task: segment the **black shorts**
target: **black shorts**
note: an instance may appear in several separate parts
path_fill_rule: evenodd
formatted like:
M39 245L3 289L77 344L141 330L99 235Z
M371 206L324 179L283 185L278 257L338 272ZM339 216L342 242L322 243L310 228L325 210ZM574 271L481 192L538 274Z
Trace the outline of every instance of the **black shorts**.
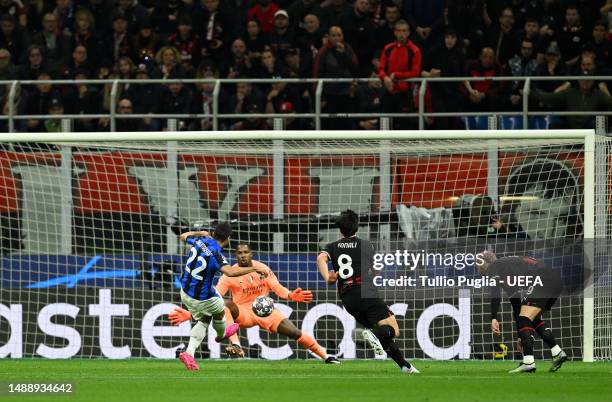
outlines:
M348 290L341 295L342 304L349 314L350 314L362 325L367 328L374 328L378 322L394 315L384 301L379 298L363 298L359 286Z
M537 307L545 311L550 310L560 295L563 287L559 273L551 270L547 270L541 275L543 283L543 286L535 286L525 289L522 296L521 305Z
M521 300L521 305L536 307L541 308L544 312L550 310L555 303L558 298L536 298L526 297Z

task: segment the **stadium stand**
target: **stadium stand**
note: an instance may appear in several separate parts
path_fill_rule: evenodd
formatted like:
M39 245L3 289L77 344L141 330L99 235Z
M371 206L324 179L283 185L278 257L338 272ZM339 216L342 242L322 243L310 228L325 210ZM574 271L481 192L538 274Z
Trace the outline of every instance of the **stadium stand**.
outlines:
M391 53L386 46L394 41L394 26L401 20L409 23L409 49L403 78L419 77L524 77L529 76L610 75L612 5L610 1L522 0L501 1L479 0L175 0L58 0L54 1L0 0L0 80L74 79L75 85L23 84L15 97L14 115L47 115L51 100L61 103L64 114L103 114L117 108L123 98L138 113L199 114L212 112L210 86L192 84L119 84L117 96L110 96L111 85L78 83L84 79L175 78L351 78L384 77L384 69L397 68L398 59L379 67ZM428 85L425 112L449 112L520 111L523 103L520 80L443 83ZM249 104L237 106L235 85L223 85L217 107L221 113L314 113L314 85L289 83L288 88L259 83L250 89ZM531 111L562 110L609 110L608 82L596 80L590 88L582 88L577 82L539 80L528 100ZM356 83L331 84L323 90L323 111L350 113L392 110L385 103L385 99L400 99L409 90L416 94L418 85L382 89ZM530 127L593 127L593 119L571 119L534 116L529 123ZM428 118L426 128L479 128L486 125L480 118L461 119ZM542 93L572 90L591 100L584 105L566 104ZM323 126L339 129L373 128L374 123L358 119L338 119ZM74 124L75 131L110 130L108 118L94 118ZM225 120L219 129L270 128L265 121ZM40 131L48 126L55 131L56 125L46 125L39 119L17 121L13 131ZM210 121L182 118L176 129L212 129ZM126 126L147 130L166 129L166 122L147 119ZM502 127L519 128L524 124L519 118L507 116L499 122ZM413 112L418 107L416 98L406 102L398 112ZM6 84L0 90L4 115L8 113ZM299 129L315 128L312 122L300 121L292 124ZM161 95L162 102L152 102L151 94Z

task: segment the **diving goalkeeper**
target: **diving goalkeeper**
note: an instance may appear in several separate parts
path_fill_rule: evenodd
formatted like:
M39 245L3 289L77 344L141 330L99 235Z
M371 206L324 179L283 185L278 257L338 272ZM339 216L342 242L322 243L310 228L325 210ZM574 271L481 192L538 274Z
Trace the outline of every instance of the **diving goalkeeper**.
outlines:
M225 317L228 325L234 322L239 324L240 328L247 328L258 326L272 333L278 333L293 339L329 364L339 364L340 362L336 357L327 355L324 349L309 335L301 331L286 317L279 310L274 309L271 315L264 317L258 317L252 310L252 303L258 296L268 296L270 289L281 298L297 302L309 303L312 299L312 292L298 288L291 292L279 283L275 275L271 272L266 278L258 274L246 274L239 279L222 276L216 286L217 292L223 296L230 290L232 294L232 300L225 300ZM248 244L242 243L237 246L236 255L238 263L233 266L248 269L267 267L263 263L253 260L252 250ZM177 325L191 318L189 311L177 307L169 316L172 325ZM245 354L240 345L238 336L234 334L230 339L231 345L226 348L226 354L241 357Z

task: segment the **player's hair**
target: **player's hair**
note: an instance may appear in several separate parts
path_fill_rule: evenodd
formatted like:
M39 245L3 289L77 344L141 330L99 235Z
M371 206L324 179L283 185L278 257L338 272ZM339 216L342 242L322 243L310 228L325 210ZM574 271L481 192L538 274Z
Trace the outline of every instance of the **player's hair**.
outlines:
M242 242L238 243L235 249L237 250L240 247L247 247L249 250L250 251L252 250L250 244L249 244L246 242Z
M341 212L340 216L336 220L336 224L343 236L347 238L354 235L357 232L359 224L359 216L352 210L348 209L348 210Z
M219 222L214 229L212 235L215 240L220 241L222 242L226 240L231 236L232 232L232 228L230 223L228 222Z

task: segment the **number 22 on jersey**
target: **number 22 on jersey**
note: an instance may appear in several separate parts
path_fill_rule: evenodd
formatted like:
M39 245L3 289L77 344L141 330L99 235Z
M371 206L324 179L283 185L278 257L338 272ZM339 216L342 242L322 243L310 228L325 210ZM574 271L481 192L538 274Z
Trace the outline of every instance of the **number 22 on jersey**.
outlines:
M196 247L191 247L189 257L186 262L185 270L190 273L193 278L197 280L203 280L203 276L199 274L207 268L207 263L204 257L200 255L199 257L197 251ZM191 265L196 257L197 255L197 261L195 269L191 270Z

